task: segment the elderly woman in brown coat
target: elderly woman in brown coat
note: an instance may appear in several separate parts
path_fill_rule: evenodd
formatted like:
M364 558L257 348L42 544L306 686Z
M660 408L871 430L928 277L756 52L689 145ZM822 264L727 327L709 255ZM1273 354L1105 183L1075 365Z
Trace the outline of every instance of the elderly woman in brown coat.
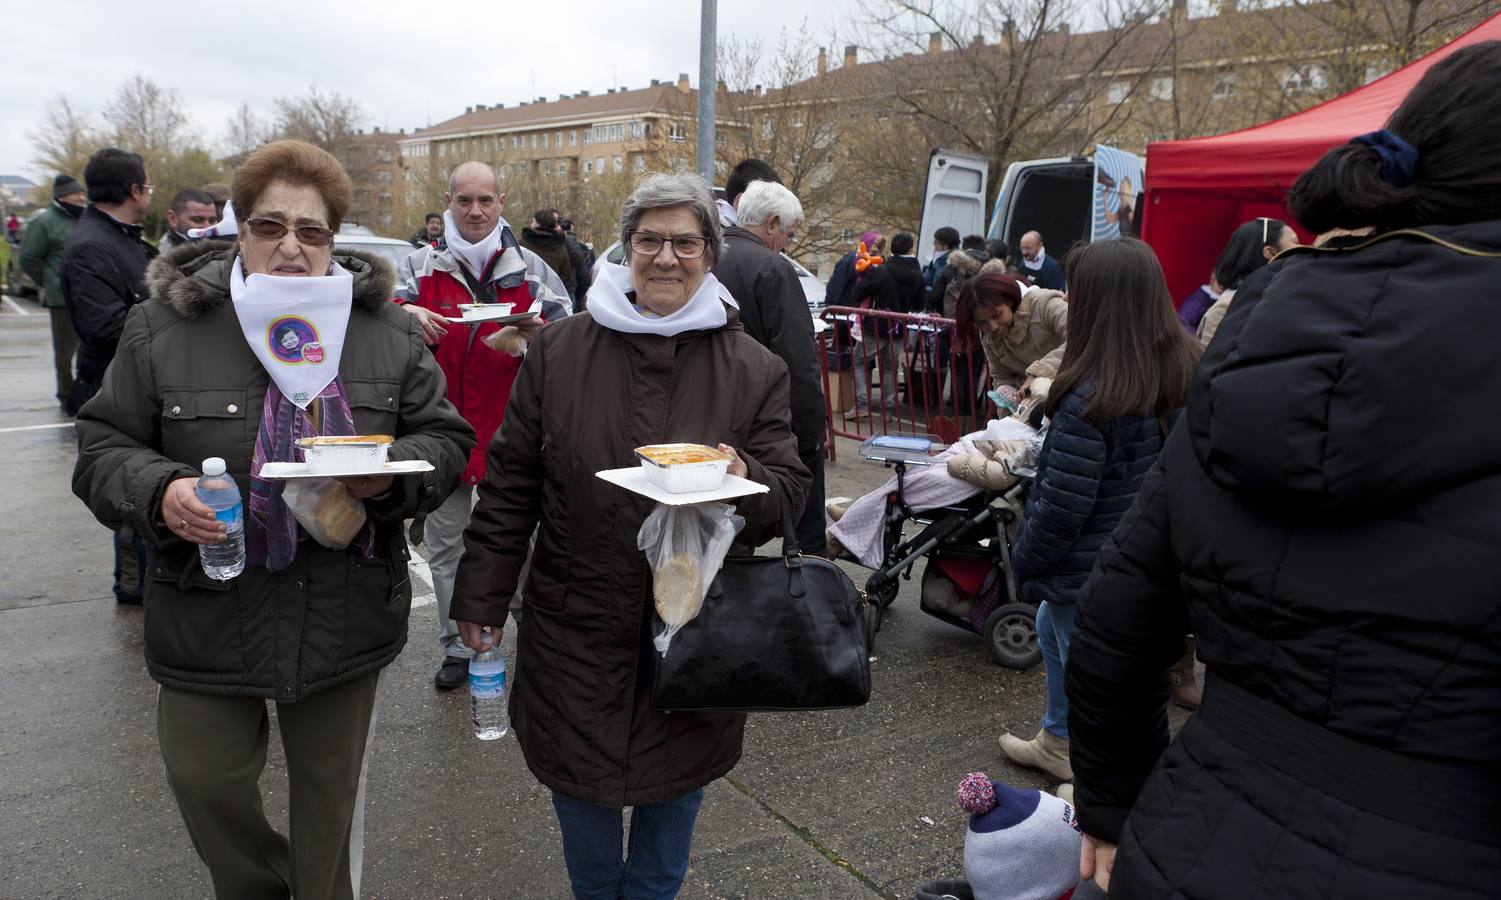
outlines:
M1057 374L1063 355L1068 325L1068 308L1064 294L1027 285L1019 276L1001 273L988 264L976 278L961 291L956 311L961 346L972 346L977 338L987 357L992 388L1013 390L1024 396L1033 378L1052 378Z
M741 755L744 715L659 712L651 707L645 659L653 603L651 573L636 536L652 502L594 477L598 471L634 465L633 448L659 442L695 442L722 446L736 458L731 471L772 488L769 493L739 500L742 546L753 547L779 533L785 504L797 518L810 483L790 427L789 375L784 364L741 329L734 302L709 272L721 253L722 235L710 188L697 176L645 176L625 204L620 231L629 266L608 266L591 288L589 313L546 325L528 350L502 426L488 450L488 470L468 532L451 608L462 635L476 652L497 644L533 531L539 529L524 592L526 619L520 630L511 715L528 767L553 793L570 880L576 897L673 897L683 881L704 786L731 771ZM622 859L622 808L633 807L630 852Z

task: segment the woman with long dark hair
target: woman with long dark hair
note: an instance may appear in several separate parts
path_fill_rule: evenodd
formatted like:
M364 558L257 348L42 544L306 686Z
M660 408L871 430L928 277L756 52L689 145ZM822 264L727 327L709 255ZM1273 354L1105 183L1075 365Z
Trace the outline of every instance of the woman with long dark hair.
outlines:
M1108 882L1111 898L1346 897L1495 898L1501 866L1501 482L1501 429L1491 412L1501 388L1494 341L1501 330L1501 167L1496 166L1496 123L1501 120L1501 41L1459 49L1432 67L1382 129L1330 151L1297 181L1289 199L1298 222L1332 241L1284 254L1245 283L1199 367L1183 417L1082 596L1067 680L1079 823L1086 836L1081 873ZM1202 709L1169 744L1166 673L1190 630L1210 671ZM1414 409L1414 379L1435 386Z
M1222 292L1199 321L1196 334L1202 346L1208 346L1236 293L1248 277L1267 264L1282 252L1298 245L1297 233L1282 220L1262 217L1244 223L1235 229L1215 265L1214 280L1220 285Z
M1072 779L1064 677L1077 599L1103 545L1133 501L1143 477L1154 464L1165 439L1170 416L1183 405L1199 349L1179 323L1159 262L1149 246L1133 238L1091 244L1069 255L1067 270L1070 337L1046 404L1049 426L1012 559L1024 599L1038 604L1037 629L1047 676L1047 703L1037 737L1027 741L1008 734L1000 738L1001 749L1013 763L1040 769L1060 782Z

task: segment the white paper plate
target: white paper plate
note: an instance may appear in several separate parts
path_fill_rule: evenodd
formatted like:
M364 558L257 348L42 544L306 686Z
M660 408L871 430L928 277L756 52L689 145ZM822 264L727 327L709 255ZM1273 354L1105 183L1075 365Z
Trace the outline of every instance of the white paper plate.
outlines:
M599 472L596 477L669 506L682 506L700 503L724 501L741 497L770 492L770 488L737 476L727 474L721 486L717 490L691 493L671 493L647 481L646 475L640 466Z
M509 324L526 321L537 317L539 313L535 310L517 314L510 313L511 304L502 304L492 308L465 310L461 317L446 317L448 321L457 324L479 324L493 322L504 324Z
M268 462L262 468L260 476L269 479L287 479L333 477L354 477L370 475L403 475L416 474L433 471L434 467L430 462L421 460L387 462L379 471L353 471L345 473L310 473L307 463L279 462Z

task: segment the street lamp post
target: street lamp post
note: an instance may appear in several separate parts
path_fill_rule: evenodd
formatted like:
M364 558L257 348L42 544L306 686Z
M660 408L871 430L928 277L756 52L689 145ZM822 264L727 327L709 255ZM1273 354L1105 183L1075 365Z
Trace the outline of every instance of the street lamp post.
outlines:
M712 185L715 179L717 73L717 0L701 0L700 70L697 108L696 157L696 171Z

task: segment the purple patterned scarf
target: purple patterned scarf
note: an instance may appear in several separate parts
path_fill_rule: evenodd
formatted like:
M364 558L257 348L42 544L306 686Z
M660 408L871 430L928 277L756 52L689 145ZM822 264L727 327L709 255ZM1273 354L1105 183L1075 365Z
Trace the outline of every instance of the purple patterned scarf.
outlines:
M301 438L319 436L351 436L355 434L351 408L341 383L336 377L318 396L322 409L320 430L307 412L286 399L273 380L267 390L251 468L250 513L247 530L247 562L278 572L288 567L296 556L298 544L307 536L282 498L285 480L262 479L259 475L266 462L302 462L304 453L295 444ZM374 529L368 518L353 542L365 559L373 557Z

